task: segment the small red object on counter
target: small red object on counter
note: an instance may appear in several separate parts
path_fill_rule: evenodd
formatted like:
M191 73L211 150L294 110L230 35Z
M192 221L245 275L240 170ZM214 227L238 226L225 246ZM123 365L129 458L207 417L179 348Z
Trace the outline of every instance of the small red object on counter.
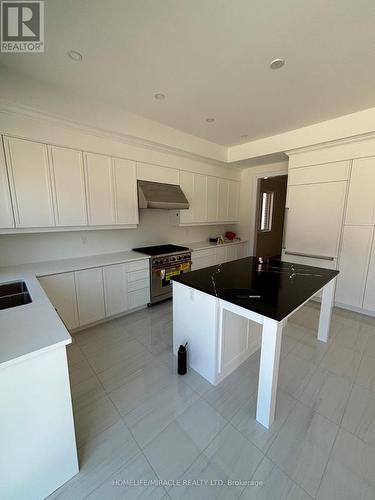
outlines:
M236 233L232 232L233 231L229 231L227 232L226 232L224 236L225 236L226 239L231 240L235 239L236 237Z

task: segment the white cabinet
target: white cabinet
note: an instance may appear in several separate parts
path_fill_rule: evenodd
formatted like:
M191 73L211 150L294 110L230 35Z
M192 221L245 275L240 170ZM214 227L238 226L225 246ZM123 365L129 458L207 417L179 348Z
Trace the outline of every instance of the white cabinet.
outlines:
M79 319L79 324L82 325L88 324L99 320L105 318L105 308L103 282L103 277L102 268L94 268L75 272L76 287Z
M142 180L169 184L178 185L180 180L179 179L179 170L172 168L151 164L141 162L137 164L137 179Z
M212 266L216 264L216 248L209 248L207 249L197 250L192 252L192 265L191 269L192 271Z
M85 189L82 155L81 151L52 146L50 150L52 176L52 180L56 221L56 226L79 226L87 224Z
M221 247L217 247L216 250L216 264L222 264L228 261L228 254L226 245Z
M227 261L232 261L237 259L238 245L229 245L231 246L227 246Z
M219 186L219 182L218 178L208 176L207 179L207 222L218 222L218 214Z
M191 172L181 171L180 174L180 186L186 197L189 203L189 210L180 210L180 223L185 224L192 223L196 223L194 208L195 204L195 174Z
M353 161L346 215L346 224L357 225L371 225L375 224L375 157L357 159Z
M375 240L375 235L372 244L372 249L370 261L368 271L365 291L364 295L363 308L369 311L375 312Z
M199 174L194 174L194 187L193 208L194 220L197 222L205 222L207 219L207 176Z
M117 264L103 267L104 292L105 294L105 310L106 316L111 316L119 314L127 310L128 309L127 292L128 292L127 288L126 269L125 264Z
M339 266L340 273L337 279L337 285L336 289L335 300L339 303L357 307L362 307L365 283L367 272L373 234L373 228L362 226L345 226L344 231Z
M115 224L115 209L112 172L112 162L111 158L107 156L89 153L85 153L85 163L87 190L88 214L89 224L94 225L111 225Z
M229 192L229 182L225 179L219 179L218 200L218 221L228 221L228 214Z
M6 137L5 142L7 162L9 171L11 191L15 213L16 227L24 228L31 227L49 227L55 224L54 218L50 172L46 145L40 143L18 139Z
M10 191L7 174L4 154L1 146L0 151L0 228L14 228L14 220L11 202Z
M239 182L235 181L228 181L229 185L228 186L228 215L227 220L232 222L233 221L237 221L239 217L239 195L240 197L239 188Z
M288 185L311 184L315 183L332 182L347 180L349 176L350 165L350 161L342 161L310 166L294 168L289 169L288 176Z
M136 165L134 161L115 158L113 160L113 176L115 199L115 214L116 224L138 224L138 207L137 190Z
M65 273L48 276L46 276L39 278L40 283L56 309L62 320L68 329L73 329L78 327L78 316L76 294L74 272L68 272L70 273Z
M321 256L333 259L338 255L339 242L342 225L346 188L347 182L332 182L328 183L288 186L287 203L286 237L285 239L286 253L303 253L312 256Z

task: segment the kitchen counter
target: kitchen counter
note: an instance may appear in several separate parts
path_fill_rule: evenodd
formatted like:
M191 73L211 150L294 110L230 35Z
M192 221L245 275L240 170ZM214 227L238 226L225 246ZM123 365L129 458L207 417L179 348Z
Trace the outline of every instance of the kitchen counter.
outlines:
M140 260L148 258L144 255L131 251L122 252L69 259L50 261L7 267L0 267L0 283L11 281L21 280L25 282L32 299L31 303L12 308L0 310L0 367L4 368L15 362L19 362L46 351L71 343L71 337L40 284L37 278L41 276L97 267L125 262Z
M338 271L272 260L259 265L257 257L245 258L183 274L172 278L173 280L208 294L276 320L281 321L313 295L337 275Z

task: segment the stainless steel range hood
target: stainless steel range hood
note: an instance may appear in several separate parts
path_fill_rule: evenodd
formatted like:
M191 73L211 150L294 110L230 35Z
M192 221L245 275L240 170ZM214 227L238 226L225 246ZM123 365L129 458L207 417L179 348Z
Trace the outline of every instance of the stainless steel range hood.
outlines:
M138 204L139 208L164 209L189 209L189 203L180 186L162 183L138 180Z

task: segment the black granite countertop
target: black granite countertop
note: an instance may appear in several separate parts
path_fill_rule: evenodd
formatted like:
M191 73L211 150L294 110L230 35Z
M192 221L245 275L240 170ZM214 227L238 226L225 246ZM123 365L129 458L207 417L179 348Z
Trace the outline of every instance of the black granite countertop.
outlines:
M338 271L298 264L283 262L276 260L269 260L259 265L257 257L249 257L234 261L175 276L173 280L270 318L280 321L286 317L299 306L321 289L327 283L337 276Z

